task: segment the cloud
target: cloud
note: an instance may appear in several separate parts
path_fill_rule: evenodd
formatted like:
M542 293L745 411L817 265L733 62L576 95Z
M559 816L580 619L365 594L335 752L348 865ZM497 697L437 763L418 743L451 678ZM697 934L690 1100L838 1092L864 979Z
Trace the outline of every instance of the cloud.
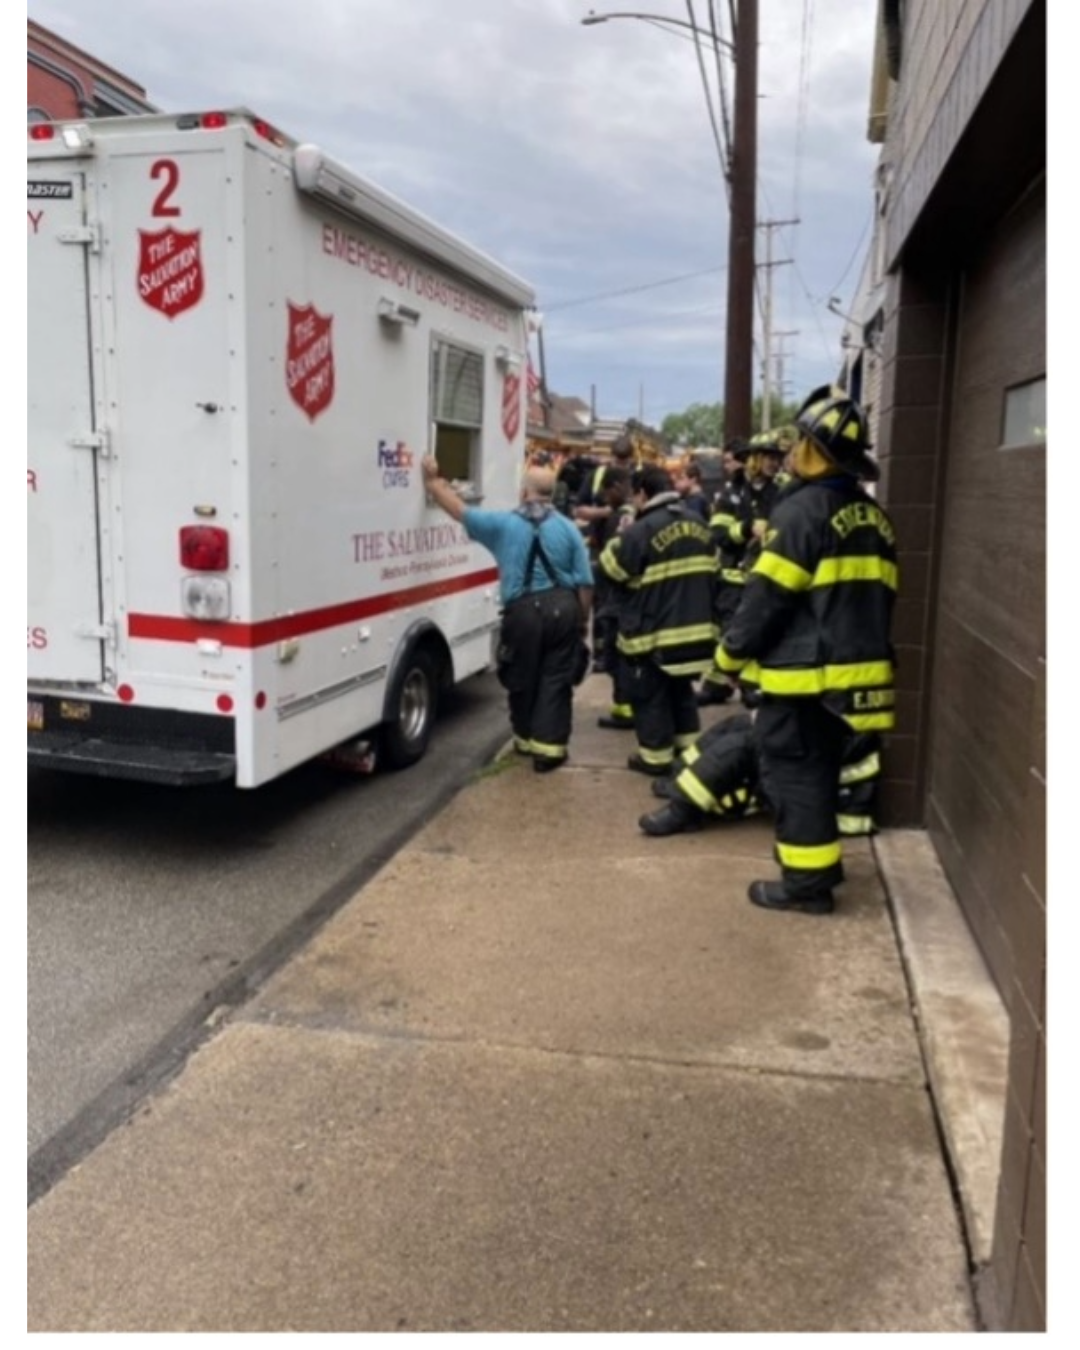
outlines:
M694 46L677 24L686 20L686 4L654 0L648 10L676 21L667 27L625 19L583 28L586 0L309 0L184 0L29 0L28 16L145 86L152 101L171 111L246 105L300 140L311 141L528 278L551 313L544 330L548 380L561 393L585 397L595 385L601 414L636 415L644 386L647 420L721 397L727 248L727 197ZM839 322L824 307L837 286L851 296L862 259L852 261L869 215L875 150L865 141L875 0L785 0L761 6L759 78L759 218L800 218L775 239L777 255L793 261L774 270L775 326L798 332L785 340L792 394L831 377L839 366ZM715 97L715 55L705 53L706 72ZM707 19L708 0L695 0L699 23Z

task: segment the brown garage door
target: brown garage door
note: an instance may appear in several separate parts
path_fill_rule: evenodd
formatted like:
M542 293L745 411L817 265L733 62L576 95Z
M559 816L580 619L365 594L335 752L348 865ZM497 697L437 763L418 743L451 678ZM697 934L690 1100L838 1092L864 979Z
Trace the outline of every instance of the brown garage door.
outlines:
M1036 932L1041 934L1045 884L1045 537L1046 207L1042 183L1003 220L958 283L959 306L950 419L933 681L928 818L935 844L1005 1001L1011 1003L1013 978Z

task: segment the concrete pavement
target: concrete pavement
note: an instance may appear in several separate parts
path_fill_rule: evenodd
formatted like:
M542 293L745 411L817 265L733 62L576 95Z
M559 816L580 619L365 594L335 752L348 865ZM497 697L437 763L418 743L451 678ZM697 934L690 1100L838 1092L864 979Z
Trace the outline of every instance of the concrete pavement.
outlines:
M749 880L775 874L768 822L758 819L658 841L638 831L637 816L656 805L647 780L624 769L633 735L597 729L609 683L593 675L579 691L571 763L549 776L508 755L472 781L243 1008L231 1014L172 1082L30 1209L28 1219L29 1331L727 1331L976 1331L973 1286L990 1241L1008 1026L922 834L904 831L850 842L838 913L824 918L764 912L744 899Z

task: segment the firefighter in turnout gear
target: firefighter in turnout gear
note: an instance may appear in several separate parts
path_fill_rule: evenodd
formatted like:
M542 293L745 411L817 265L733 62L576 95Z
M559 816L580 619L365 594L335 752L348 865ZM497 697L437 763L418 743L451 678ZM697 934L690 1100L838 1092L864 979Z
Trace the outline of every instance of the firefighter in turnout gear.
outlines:
M716 664L722 672L750 684L761 693L755 727L762 786L775 812L776 853L781 867L781 881L754 881L749 890L750 901L765 908L823 914L834 909L832 888L843 880L837 805L844 742L848 732L886 732L894 726L894 668L890 629L898 582L895 531L889 516L862 488L859 481L877 479L877 467L868 455L868 428L863 410L843 392L824 386L810 395L795 418L799 439L789 458L795 480L775 504L758 559L749 575L740 604L716 651Z
M649 463L634 472L632 486L639 517L607 543L599 559L602 570L619 589L618 650L624 662L639 750L628 759L630 769L654 776L669 772L678 754L695 740L701 725L692 682L709 667L719 632L715 617L716 551L709 525L683 505L665 468Z
M781 489L778 474L787 451L775 433L764 432L736 445L733 452L740 465L739 483L728 497L722 496L711 519L722 561L720 585L718 592L718 616L722 634L737 607L748 573L757 557L766 528L769 514ZM706 674L697 696L699 706L726 702L732 691L721 673L714 669Z
M682 755L670 777L653 780L653 795L666 799L666 806L640 817L639 826L646 835L661 837L699 829L709 820L734 821L771 808L761 782L757 745L753 729L753 714L737 714L714 723ZM881 770L879 735L849 731L845 738L839 785L837 825L840 836L870 835L876 831L875 812L876 790Z

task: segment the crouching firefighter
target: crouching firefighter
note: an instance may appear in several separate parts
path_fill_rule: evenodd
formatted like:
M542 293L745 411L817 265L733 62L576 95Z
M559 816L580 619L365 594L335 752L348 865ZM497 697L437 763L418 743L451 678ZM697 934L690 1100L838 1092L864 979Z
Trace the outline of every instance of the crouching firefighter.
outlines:
M666 806L640 817L639 826L646 835L660 837L697 830L710 820L737 821L771 808L762 784L751 714L739 714L715 723L682 755L670 777L653 780L653 795L666 799ZM864 836L876 833L875 806L881 771L880 740L876 733L851 733L846 736L839 779L837 830L841 836Z
M845 739L849 732L888 732L894 725L894 667L890 628L898 581L895 531L887 514L858 481L877 479L877 467L868 455L868 428L863 410L843 392L825 386L811 393L795 417L798 439L789 459L794 480L774 504L759 556L748 576L742 600L716 650L716 664L724 674L749 680L761 691L754 725L762 787L773 809L780 881L754 881L748 890L751 902L764 908L825 915L834 909L833 888L844 879L837 822L839 783Z

